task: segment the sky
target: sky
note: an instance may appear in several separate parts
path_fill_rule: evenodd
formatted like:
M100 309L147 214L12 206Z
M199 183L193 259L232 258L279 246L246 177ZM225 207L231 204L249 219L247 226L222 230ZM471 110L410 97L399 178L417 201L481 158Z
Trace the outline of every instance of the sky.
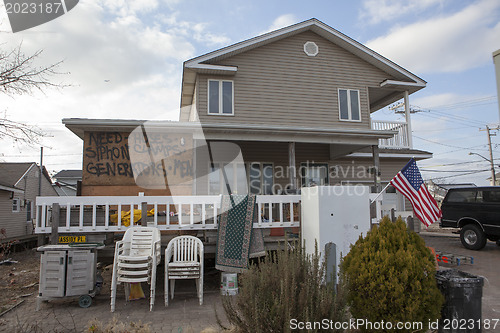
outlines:
M151 119L178 120L183 61L275 29L303 21L314 17L374 50L427 81L427 87L410 96L413 136L414 148L432 152L435 157L418 163L424 178L440 183L474 183L487 186L490 170L486 131L479 131L489 125L494 129L499 123L499 111L492 53L500 48L500 0L432 0L266 1L214 0L210 1L180 0L80 0L77 6L66 14L48 23L17 33L12 33L3 3L0 2L0 49L10 49L22 43L22 49L27 55L43 49L37 65L51 64L63 60L59 70L66 73L53 78L54 82L70 86L62 89L50 89L30 95L7 96L0 93L0 111L10 119L38 126L48 135L40 142L44 147L44 164L48 171L82 168L82 141L62 125L62 118ZM0 161L40 161L40 144L30 147L4 139L0 140ZM374 112L373 118L383 120L403 120L401 115L387 108ZM496 169L500 173L500 137L491 136Z

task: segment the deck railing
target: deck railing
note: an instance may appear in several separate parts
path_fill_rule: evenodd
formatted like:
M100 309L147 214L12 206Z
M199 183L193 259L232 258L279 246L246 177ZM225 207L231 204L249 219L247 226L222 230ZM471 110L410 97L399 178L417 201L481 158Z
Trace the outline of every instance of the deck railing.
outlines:
M220 213L222 196L178 196L174 197L162 196L81 196L77 197L36 197L36 222L35 233L51 233L54 221L59 221L58 233L74 233L115 232L124 231L127 227L136 224L137 219L131 213L127 222L121 217L123 212L134 212L142 215L142 208L145 207L153 213L146 220L148 225L157 227L161 230L204 230L217 229L217 217ZM300 195L259 195L256 199L257 208L259 213L254 218L254 227L259 228L294 227L300 227ZM59 209L57 218L53 215ZM141 214L135 211L141 209Z
M371 128L375 130L393 130L398 132L391 138L387 139L379 139L379 148L392 148L398 149L411 148L410 143L408 130L408 126L406 122L391 121L387 121L371 120Z

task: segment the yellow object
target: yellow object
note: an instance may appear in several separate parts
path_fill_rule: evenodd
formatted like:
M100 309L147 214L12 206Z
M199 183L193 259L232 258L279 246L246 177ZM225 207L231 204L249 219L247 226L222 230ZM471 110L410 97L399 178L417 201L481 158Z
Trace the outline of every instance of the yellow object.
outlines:
M84 235L82 236L59 236L58 243L62 244L63 243L85 243L86 241L86 236Z
M126 226L126 227L130 226L131 217L130 216L130 211L122 211L121 214L121 225ZM142 211L139 209L134 209L133 218L133 222L135 223L139 221L141 219L142 215ZM118 213L110 215L110 222L116 224L118 223ZM147 216L153 216L154 214L154 208L148 211L147 212Z
M141 283L131 283L130 285L130 289L129 300L136 300L145 298L145 295L141 285Z

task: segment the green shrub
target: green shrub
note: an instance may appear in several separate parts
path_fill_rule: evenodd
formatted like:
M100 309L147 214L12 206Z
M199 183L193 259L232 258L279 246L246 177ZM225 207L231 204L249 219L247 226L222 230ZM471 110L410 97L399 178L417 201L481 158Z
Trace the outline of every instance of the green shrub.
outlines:
M442 304L444 300L436 285L434 258L421 237L415 233L407 230L404 222L400 218L393 224L386 216L378 227L374 227L364 238L360 237L343 260L341 267L344 274L348 292L347 299L353 317L359 319L365 319L371 322L392 322L395 326L396 322L423 322L425 332L429 320L435 320L439 318ZM407 331L415 332L415 328Z
M248 271L240 275L239 282L239 292L237 296L223 296L223 306L228 320L238 332L289 332L298 330L291 330L300 322L320 323L324 319L341 322L346 320L346 306L341 287L336 288L334 284L325 282L325 267L320 262L319 255L307 256L297 242L293 251L283 250L270 254L260 263L251 265ZM318 327L307 331L312 332L326 331Z

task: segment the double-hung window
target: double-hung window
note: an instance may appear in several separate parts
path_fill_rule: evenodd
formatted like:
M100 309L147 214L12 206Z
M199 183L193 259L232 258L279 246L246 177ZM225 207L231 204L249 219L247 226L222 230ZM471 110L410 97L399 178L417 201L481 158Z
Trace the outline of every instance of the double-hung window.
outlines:
M358 90L344 89L338 89L339 103L339 114L340 120L353 121L361 121L360 109L359 92Z
M208 80L208 114L219 115L234 115L234 96L233 81L221 80Z
M12 212L20 212L20 199L18 198L13 198L12 201Z

